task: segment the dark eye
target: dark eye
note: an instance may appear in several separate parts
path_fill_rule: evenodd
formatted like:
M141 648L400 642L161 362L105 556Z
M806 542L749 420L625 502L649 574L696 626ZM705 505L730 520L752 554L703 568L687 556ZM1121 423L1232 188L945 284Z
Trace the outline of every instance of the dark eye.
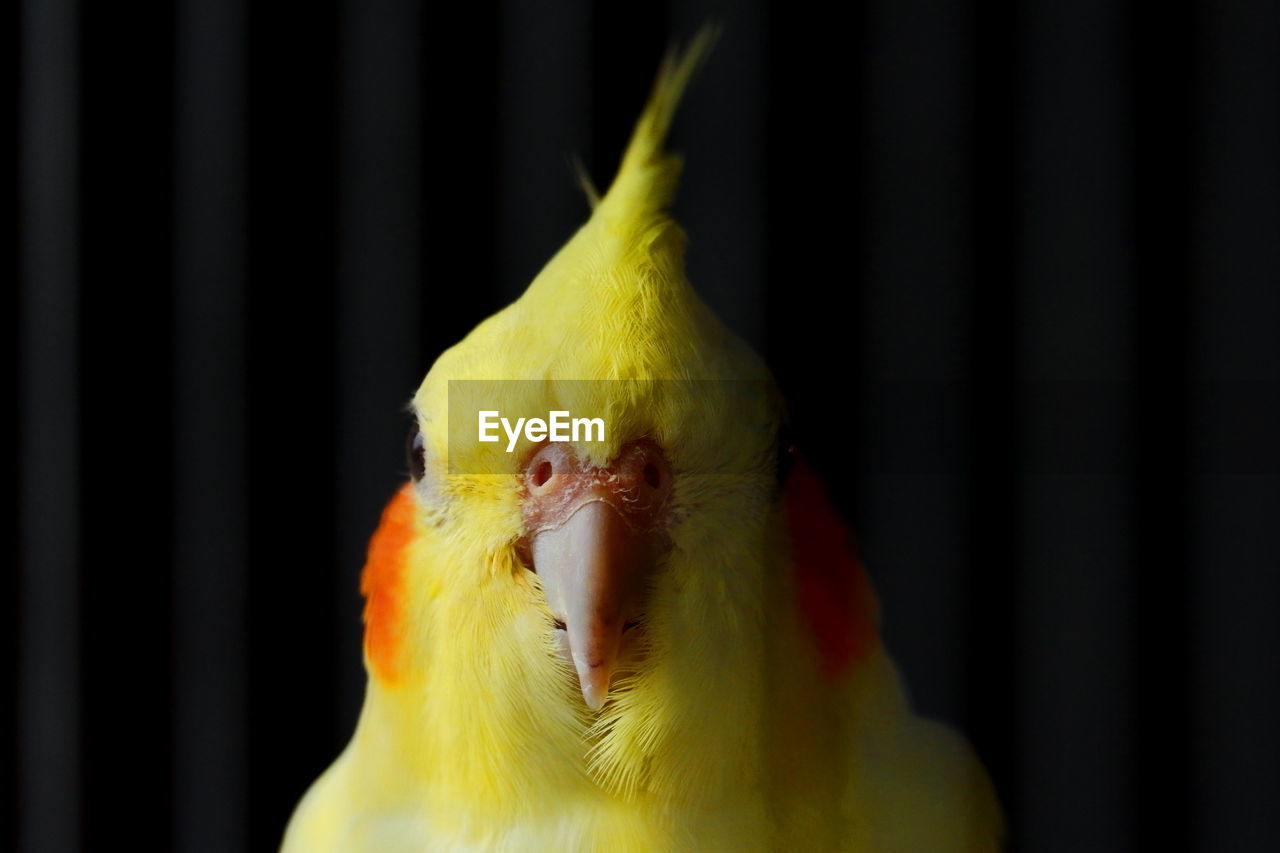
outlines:
M775 472L779 488L785 483L793 465L795 453L795 448L790 428L784 421L779 427L776 439L775 454Z
M408 466L412 477L415 482L421 480L425 472L425 440L416 423L411 428L406 441L406 453Z

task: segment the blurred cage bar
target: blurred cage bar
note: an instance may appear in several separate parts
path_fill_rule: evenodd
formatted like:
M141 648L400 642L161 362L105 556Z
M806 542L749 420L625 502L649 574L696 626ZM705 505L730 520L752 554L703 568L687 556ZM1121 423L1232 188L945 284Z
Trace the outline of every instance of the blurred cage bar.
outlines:
M123 837L140 849L273 850L296 800L350 737L363 693L357 572L380 507L404 476L405 403L436 355L517 294L588 213L569 164L578 157L598 184L607 183L664 49L710 19L724 24L719 46L689 94L673 134L687 166L676 212L689 234L689 276L721 318L765 353L788 394L802 451L836 486L882 598L886 637L922 710L963 727L990 768L1009 815L1016 851L1264 851L1280 847L1280 302L1280 10L1268 2L1149 4L871 0L829 14L800 3L507 2L429 6L407 0L320 0L303 8L187 0L124 9L65 0L26 0L15 7L18 120L15 350L19 429L13 627L16 726L13 850L99 849Z

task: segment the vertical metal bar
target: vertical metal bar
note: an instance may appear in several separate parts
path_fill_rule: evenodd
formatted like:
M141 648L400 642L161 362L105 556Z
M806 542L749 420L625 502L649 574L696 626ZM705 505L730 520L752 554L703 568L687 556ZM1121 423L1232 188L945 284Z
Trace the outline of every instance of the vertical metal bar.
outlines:
M358 579L368 541L384 504L407 474L404 457L405 408L422 376L417 327L423 288L422 206L424 101L421 86L421 6L407 0L348 1L340 7L339 154L336 348L338 427L336 436L337 492L336 640L337 738L345 742L354 726L364 688Z
M247 633L246 602L248 566L245 496L244 162L245 12L243 4L185 0L176 9L175 57L174 318L175 483L174 542L175 719L174 724L174 848L186 851L231 851L248 849L246 794L248 775Z
M866 123L867 226L865 279L859 339L868 393L861 406L867 414L858 460L863 549L885 605L885 642L905 670L919 708L958 721L965 703L965 583L968 547L968 471L963 461L969 446L966 389L969 378L971 140L971 61L965 9L950 4L921 0L914 2L874 2L868 5Z
M545 263L589 216L588 202L576 184L570 161L575 157L590 163L592 136L589 131L591 107L591 12L588 0L546 4L523 0L512 0L501 5L499 25L501 32L499 79L500 128L498 277L499 295L505 299L516 299ZM609 181L611 175L596 175L597 181Z
M19 849L49 853L80 849L80 733L78 563L79 559L78 358L78 72L76 3L62 0L39 0L23 4L20 68L21 103L19 181L21 200L20 245L20 361L22 398L19 417L21 442L19 528L20 544L19 778Z
M1280 443L1280 234L1280 6L1224 3L1202 5L1196 52L1202 57L1195 101L1195 145L1200 157L1192 227L1191 443L1189 625L1192 691L1190 744L1198 850L1231 853L1280 848L1280 728L1280 623L1275 614L1280 596Z
M1134 710L1132 622L1135 604L1132 576L1135 555L1132 439L1134 362L1133 202L1129 184L1131 134L1125 10L1101 0L1066 5L1038 0L1022 8L1021 122L1017 142L1022 154L1017 261L1021 459L1018 498L1024 520L1018 558L1020 576L1018 651L1018 765L1010 803L1021 848L1048 851L1125 851L1134 849L1132 743L1128 730Z

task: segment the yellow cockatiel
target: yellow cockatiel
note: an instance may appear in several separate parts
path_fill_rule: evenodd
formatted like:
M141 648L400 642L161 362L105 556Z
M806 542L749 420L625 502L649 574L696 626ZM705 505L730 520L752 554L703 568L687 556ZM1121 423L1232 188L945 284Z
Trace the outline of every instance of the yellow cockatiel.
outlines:
M283 841L287 853L434 851L636 851L887 851L918 853L998 850L1003 836L999 808L983 769L962 736L912 713L895 669L878 642L875 600L818 478L790 453L783 432L784 411L767 367L700 302L683 273L683 232L668 214L681 163L662 147L678 99L710 38L704 32L684 55L666 61L613 183L585 223L518 299L438 358L414 397L413 479L394 497L370 546L364 574L368 693L353 740L299 803ZM458 380L477 380L492 409L513 412L599 412L608 428L603 440L553 441L482 442L450 422L475 424Z

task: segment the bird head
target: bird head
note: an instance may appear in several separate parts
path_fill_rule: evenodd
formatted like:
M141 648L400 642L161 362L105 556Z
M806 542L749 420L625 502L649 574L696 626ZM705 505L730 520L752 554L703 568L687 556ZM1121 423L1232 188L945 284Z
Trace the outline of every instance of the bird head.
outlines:
M422 541L403 570L382 571L376 536L365 580L368 655L375 678L391 683L407 671L437 672L445 666L427 652L417 657L404 646L447 650L466 672L434 692L436 706L464 679L478 694L498 692L515 710L502 722L457 736L481 738L498 729L548 727L548 706L564 708L554 725L583 725L597 737L597 768L624 788L639 764L623 757L651 751L661 732L680 731L680 719L728 703L748 714L759 686L763 614L770 607L767 574L777 555L783 404L764 361L721 323L691 287L684 270L684 233L668 213L681 163L662 147L678 99L710 40L705 33L681 56L669 55L608 192L593 200L592 214L514 303L487 319L437 360L413 397L410 463L415 477L398 503L405 535L386 537L390 551L402 540ZM510 423L555 412L602 420L604 430L554 441L529 431L480 441L477 426L481 412L498 413ZM414 594L385 592L394 582L410 585ZM448 618L431 602L455 601Z

